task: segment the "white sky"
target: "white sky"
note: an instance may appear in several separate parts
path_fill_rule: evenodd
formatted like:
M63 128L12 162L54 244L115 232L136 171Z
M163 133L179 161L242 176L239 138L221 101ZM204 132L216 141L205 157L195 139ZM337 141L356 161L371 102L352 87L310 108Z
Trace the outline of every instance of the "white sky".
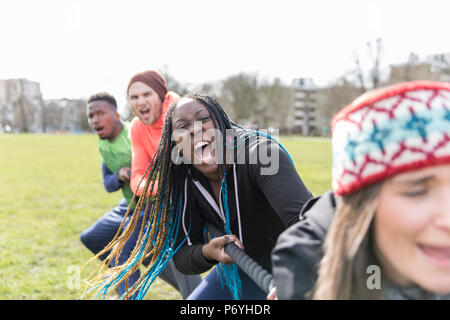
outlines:
M134 73L147 69L162 69L166 64L170 74L180 81L193 84L219 80L242 71L257 73L264 77L280 77L287 85L296 77L311 76L318 85L324 85L353 67L353 53L357 52L363 58L368 56L366 42L382 38L384 45L384 66L406 60L410 51L417 52L421 58L428 54L450 52L450 0L308 0L279 0L267 1L236 0L218 1L214 0L104 1L35 0L0 0L0 79L23 78L40 82L44 98L86 98L97 91L107 91L115 95L120 105L124 104L126 83Z

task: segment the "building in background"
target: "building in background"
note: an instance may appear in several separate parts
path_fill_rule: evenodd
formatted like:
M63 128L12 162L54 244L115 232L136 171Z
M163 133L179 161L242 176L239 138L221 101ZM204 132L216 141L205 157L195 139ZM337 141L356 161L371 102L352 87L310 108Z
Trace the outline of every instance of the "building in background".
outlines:
M39 83L37 82L24 79L9 79L7 80L0 80L0 133L5 132L32 132L37 133L62 131L67 132L80 132L90 130L87 119L86 112L86 101L82 99L66 99L68 98L45 100L43 99Z
M40 132L42 127L42 112L44 103L42 97L39 82L30 81L25 79L10 79L8 80L0 80L0 132Z
M418 55L411 53L407 62L390 66L389 84L394 84L399 82L417 80L422 80L439 81L450 82L450 53L442 54L435 54L426 56L424 59L420 59Z
M318 87L313 82L312 78L295 78L292 85L294 92L294 104L293 115L294 119L293 124L293 130L295 133L299 133L306 136L309 135L313 135L317 133L316 120L316 95L318 91Z
M44 132L53 132L58 131L76 133L90 130L87 117L86 105L86 101L82 99L74 99L63 98L59 99L53 99L45 100L45 128Z

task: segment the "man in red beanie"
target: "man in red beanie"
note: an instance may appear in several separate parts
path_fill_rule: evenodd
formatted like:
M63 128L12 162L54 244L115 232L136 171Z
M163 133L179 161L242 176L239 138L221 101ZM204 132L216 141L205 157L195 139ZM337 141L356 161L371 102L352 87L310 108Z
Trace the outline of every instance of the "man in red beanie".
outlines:
M149 70L134 75L129 82L127 89L127 95L130 106L133 112L136 116L132 122L130 131L132 148L132 173L130 183L131 189L138 196L142 195L142 190L145 183L145 178L139 187L139 184L151 160L157 149L161 137L163 124L165 115L171 103L179 99L178 94L168 91L165 80L157 71Z
M131 108L136 117L132 120L130 132L132 154L131 165L131 174L130 185L132 192L139 196L142 194L142 190L145 183L144 174L150 162L158 147L161 137L165 115L171 103L179 99L179 95L174 92L168 91L165 80L157 71L149 70L134 75L129 82L127 89L127 97ZM163 273L169 279L164 279L179 289L183 298L187 297L201 281L200 275L184 275L179 272L171 260L169 264L165 269ZM140 225L134 229L136 234L133 238L136 242L140 229ZM130 243L133 248L135 243Z

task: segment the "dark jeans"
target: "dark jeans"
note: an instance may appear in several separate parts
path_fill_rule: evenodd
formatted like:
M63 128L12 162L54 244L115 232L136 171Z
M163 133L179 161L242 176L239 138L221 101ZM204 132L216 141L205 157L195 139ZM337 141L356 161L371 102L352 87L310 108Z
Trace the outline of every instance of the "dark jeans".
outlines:
M81 237L81 241L89 250L95 254L99 252L113 239L116 234L128 208L126 200L122 198L118 205L105 214L90 227L82 232ZM166 267L160 274L160 277L179 291L184 299L190 294L201 281L200 275L184 275L179 272L172 261ZM141 226L142 221L141 217L132 235L125 245L119 257L119 264L125 263L130 256L136 244ZM140 278L140 272L138 270L128 278L128 286L130 287ZM120 296L125 292L125 280L118 284L117 290ZM100 260L104 260L107 256L108 252L100 256ZM128 220L123 228L125 229L128 223Z

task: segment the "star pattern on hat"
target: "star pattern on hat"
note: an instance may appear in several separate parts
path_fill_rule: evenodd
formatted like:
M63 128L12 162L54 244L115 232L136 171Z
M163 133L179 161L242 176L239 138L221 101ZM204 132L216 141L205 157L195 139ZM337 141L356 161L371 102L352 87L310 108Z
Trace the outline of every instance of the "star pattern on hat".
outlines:
M404 128L413 132L418 132L421 137L421 138L425 140L427 136L427 127L431 120L424 117L418 116L411 107L409 108L411 115L411 117L409 121L405 123L405 124Z
M357 189L377 179L381 179L385 175L391 175L402 167L431 163L439 157L450 157L450 111L446 104L450 99L449 91L442 93L437 88L418 92L403 92L389 98L371 103L345 115L336 126L333 135L339 139L346 138L345 144L339 143L342 147L334 152L333 167L333 189L347 193L351 190Z
M447 121L450 122L450 111L447 107L446 105L442 106L444 107L444 114L445 114L443 118Z
M357 141L349 138L345 147L345 151L346 151L348 155L351 160L351 161L355 161L355 149L358 145Z
M386 139L391 133L391 129L387 128L379 129L374 119L373 121L373 130L370 135L370 141L376 144L383 153L384 153L385 148L383 143Z

